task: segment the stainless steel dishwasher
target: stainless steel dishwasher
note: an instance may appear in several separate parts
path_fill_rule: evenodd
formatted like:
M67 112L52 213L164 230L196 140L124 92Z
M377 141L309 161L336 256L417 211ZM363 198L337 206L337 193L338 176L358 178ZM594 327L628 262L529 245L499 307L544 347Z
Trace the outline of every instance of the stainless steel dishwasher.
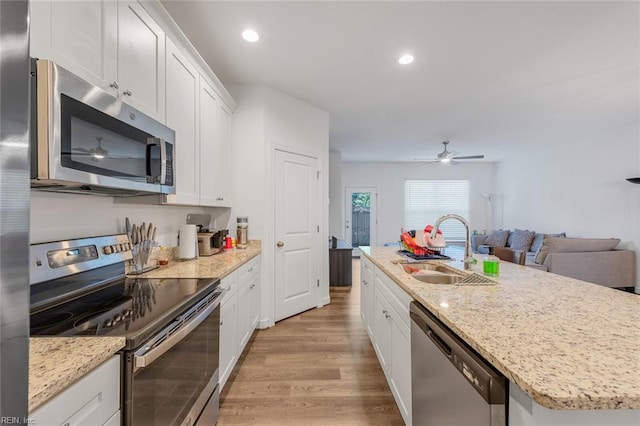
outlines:
M416 302L412 302L410 307L411 323L412 419L413 425L426 426L479 426L486 425L491 426L506 425L507 379L485 361L432 314Z

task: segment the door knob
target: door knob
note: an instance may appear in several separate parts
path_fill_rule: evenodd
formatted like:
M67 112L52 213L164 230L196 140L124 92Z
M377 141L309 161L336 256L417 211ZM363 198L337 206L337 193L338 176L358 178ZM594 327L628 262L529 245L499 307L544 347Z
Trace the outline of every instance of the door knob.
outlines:
M284 242L282 241L278 241L277 243L277 247L281 248L282 247L284 246Z

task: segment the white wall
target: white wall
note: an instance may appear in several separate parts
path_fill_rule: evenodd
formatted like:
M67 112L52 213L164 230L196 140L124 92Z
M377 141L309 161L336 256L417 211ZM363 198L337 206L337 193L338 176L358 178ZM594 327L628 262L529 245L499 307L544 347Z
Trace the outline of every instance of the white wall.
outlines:
M219 228L223 228L229 221L230 208L215 208L129 204L116 203L114 198L89 195L53 193L31 190L31 214L30 243L36 243L119 233L125 233L125 217L129 217L132 224L153 223L157 228L156 240L166 246L177 246L177 236L180 224L186 223L186 214L191 213L209 213Z
M376 240L371 245L382 245L388 242L395 242L399 240L400 230L404 223L404 181L410 179L466 179L470 181L470 215L468 219L473 229L480 230L487 228L485 201L481 194L493 192L495 183L494 178L495 163L485 162L472 162L455 165L444 165L438 164L421 168L415 163L370 163L342 162L342 196L344 200L344 188L352 186L359 187L376 187L378 195L377 204L377 217L378 223ZM344 212L341 212L339 220L343 231ZM332 216L332 221L338 220Z
M531 149L510 157L499 164L496 171L497 215L498 224L506 228L526 228L541 232L566 232L568 236L610 238L620 238L625 246L637 252L640 248L640 185L633 185L626 181L627 177L640 176L640 137L637 122L607 129L603 132L560 140L549 149Z
M328 211L329 185L328 181L329 159L328 151L329 119L326 112L268 87L260 85L228 85L229 89L238 104L233 120L235 168L234 175L236 186L232 216L249 215L249 237L262 239L261 313L260 328L274 325L275 307L274 264L275 260L274 209L274 152L276 148L288 149L318 158L321 169L321 196L324 201L321 211L321 235L328 235ZM321 250L320 304L329 303L328 268L328 250Z

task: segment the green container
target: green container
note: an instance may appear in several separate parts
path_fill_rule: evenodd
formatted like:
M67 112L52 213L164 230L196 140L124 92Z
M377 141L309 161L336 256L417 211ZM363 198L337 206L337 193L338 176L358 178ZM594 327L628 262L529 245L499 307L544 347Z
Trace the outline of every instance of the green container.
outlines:
M499 259L495 256L488 256L483 263L483 271L485 275L496 277L499 275Z

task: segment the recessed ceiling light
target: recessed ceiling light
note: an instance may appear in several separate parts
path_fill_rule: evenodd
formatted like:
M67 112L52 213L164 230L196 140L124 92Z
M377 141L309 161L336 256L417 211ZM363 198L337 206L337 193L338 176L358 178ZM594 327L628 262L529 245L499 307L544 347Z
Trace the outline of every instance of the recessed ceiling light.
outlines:
M407 54L402 56L401 56L398 61L400 64L405 65L412 63L414 61L414 57L411 55Z
M259 40L259 36L257 32L253 30L249 29L248 29L244 31L243 30L242 36L246 41L251 42L256 42Z

